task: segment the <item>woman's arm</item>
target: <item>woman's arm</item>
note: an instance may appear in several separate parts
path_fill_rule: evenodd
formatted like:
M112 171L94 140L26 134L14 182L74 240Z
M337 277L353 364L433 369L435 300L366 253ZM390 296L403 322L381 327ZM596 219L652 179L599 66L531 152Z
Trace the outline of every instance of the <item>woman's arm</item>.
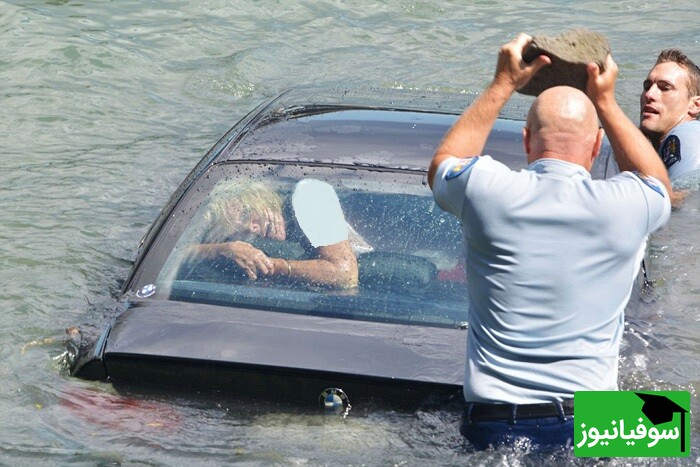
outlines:
M289 260L282 258L270 258L265 253L248 243L239 241L220 243L195 245L191 246L188 255L200 258L208 258L223 257L236 263L245 272L249 279L256 280L262 276L277 277L285 277L290 279L304 281L308 283L336 288L352 288L358 285L358 266L356 257L352 249L350 242L346 240L332 245L315 248L317 258L305 260Z
M274 273L274 262L265 253L246 242L238 241L218 243L195 245L189 247L188 256L194 256L200 258L214 258L219 256L234 261L245 272L249 279L256 280L261 275L268 275Z
M308 283L336 288L352 288L358 286L358 263L349 241L345 240L335 244L316 248L317 259L303 260L289 260L281 258L272 258L273 268L272 276L286 276L292 279L304 281Z

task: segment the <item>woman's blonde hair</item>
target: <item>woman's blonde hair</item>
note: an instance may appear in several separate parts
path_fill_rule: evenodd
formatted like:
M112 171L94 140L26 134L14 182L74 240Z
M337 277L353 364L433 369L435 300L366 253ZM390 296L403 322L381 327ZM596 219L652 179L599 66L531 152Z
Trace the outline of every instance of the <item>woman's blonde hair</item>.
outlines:
M263 181L229 181L221 183L215 187L209 195L210 201L204 215L205 222L209 227L210 232L225 232L227 236L235 234L241 222L245 223L249 222L253 213L262 218L266 217L268 212L278 213L282 212L283 202L282 197L270 183ZM241 214L234 217L231 213L236 211ZM236 206L237 210L231 210L232 206Z

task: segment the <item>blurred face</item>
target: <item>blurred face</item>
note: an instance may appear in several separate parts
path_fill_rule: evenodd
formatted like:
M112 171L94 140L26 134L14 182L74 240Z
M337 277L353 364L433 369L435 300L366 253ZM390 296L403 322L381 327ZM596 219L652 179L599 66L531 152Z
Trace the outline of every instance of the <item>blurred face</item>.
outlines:
M640 128L645 135L657 142L678 124L693 119L689 112L693 107L693 96L689 96L688 83L688 76L686 70L674 62L665 62L657 65L651 70L644 82L644 88L640 98Z
M286 234L285 223L283 218L281 212L273 212L267 209L262 215L255 212L248 213L244 213L240 206L231 204L228 208L228 217L232 231L228 234L235 234L243 237L250 236L255 236L282 241L286 239Z

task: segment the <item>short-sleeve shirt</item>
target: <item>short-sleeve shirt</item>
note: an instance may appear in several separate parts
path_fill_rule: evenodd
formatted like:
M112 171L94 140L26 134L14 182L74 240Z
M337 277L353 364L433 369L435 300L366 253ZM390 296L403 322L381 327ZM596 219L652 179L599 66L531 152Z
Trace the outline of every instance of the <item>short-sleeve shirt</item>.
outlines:
M464 391L466 400L475 402L532 403L571 398L576 390L617 390L619 346L623 330L623 313L645 249L647 235L662 226L671 214L668 193L658 180L624 172L606 180L594 180L582 166L555 159L539 159L518 173L487 156L468 159L449 158L439 166L433 189L436 203L461 220L464 238L470 314Z
M669 173L669 177L673 181L694 173L700 173L700 121L696 120L686 122L682 123L673 128L662 142L660 146L659 153Z

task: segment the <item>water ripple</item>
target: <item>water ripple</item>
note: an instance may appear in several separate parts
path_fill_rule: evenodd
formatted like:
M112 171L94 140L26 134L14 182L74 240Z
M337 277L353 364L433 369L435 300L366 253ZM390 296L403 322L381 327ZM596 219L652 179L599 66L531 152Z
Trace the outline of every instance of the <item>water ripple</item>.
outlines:
M565 465L576 461L561 453L543 460L518 450L471 453L456 431L458 412L400 414L369 410L341 422L289 408L212 398L116 394L109 385L80 383L65 376L53 359L61 354L60 336L67 325L89 321L95 327L115 303L112 296L129 269L138 242L176 186L212 144L240 117L281 90L298 85L341 88L370 87L452 91L466 95L478 94L492 77L498 47L519 32L554 34L577 25L606 33L621 71L616 93L627 115L636 117L641 83L660 48L675 45L700 58L700 12L694 3L682 0L562 1L449 0L313 1L243 0L167 0L106 2L94 0L14 0L0 3L0 92L0 174L0 256L3 320L0 344L0 410L4 422L0 428L0 462L68 464L147 463L172 465L242 463L413 465L419 463L442 464ZM673 388L693 391L693 411L697 413L700 308L698 198L696 193L651 242L651 271L657 286L656 302L629 312L620 370L622 388ZM138 406L149 416L161 410L162 419L140 417ZM85 421L84 413L93 413L97 419Z

